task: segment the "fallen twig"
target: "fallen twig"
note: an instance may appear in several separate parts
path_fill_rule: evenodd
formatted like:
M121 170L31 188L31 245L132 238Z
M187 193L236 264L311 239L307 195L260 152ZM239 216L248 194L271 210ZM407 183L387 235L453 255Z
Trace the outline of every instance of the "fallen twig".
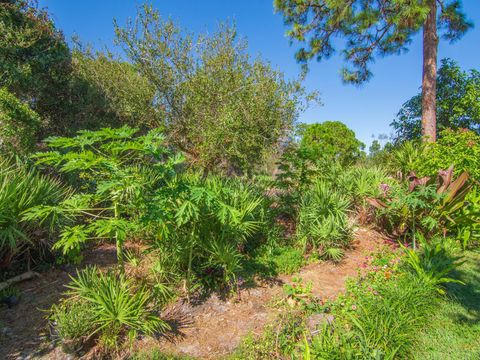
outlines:
M5 281L0 283L0 291L1 291L17 283L36 277L40 277L41 276L37 273L32 271L29 271L9 279Z

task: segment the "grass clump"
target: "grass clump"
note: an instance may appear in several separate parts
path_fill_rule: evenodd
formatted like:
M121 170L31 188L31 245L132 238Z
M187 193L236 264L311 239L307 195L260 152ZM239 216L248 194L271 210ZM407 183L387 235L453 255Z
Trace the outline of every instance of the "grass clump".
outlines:
M168 330L168 325L156 315L152 307L153 298L149 290L136 284L122 273L118 274L111 272L103 273L93 266L77 273L69 286L68 298L60 305L54 306L51 310L51 315L56 333L63 346L74 351L78 346L70 346L84 343L88 339L92 339L102 349L109 351L117 351L124 345L131 344L138 334L152 335Z
M463 254L465 262L457 269L456 274L465 284L451 283L445 285L446 296L440 298L432 315L429 319L428 325L418 333L416 344L413 350L414 358L427 360L444 359L458 360L480 358L480 279L479 275L480 267L480 251L468 251Z

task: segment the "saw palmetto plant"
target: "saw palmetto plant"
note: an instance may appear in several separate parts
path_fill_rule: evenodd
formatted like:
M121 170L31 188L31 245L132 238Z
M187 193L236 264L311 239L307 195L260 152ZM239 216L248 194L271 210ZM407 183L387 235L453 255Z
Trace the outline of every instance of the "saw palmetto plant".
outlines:
M351 238L351 227L349 223L348 216L350 205L348 198L333 188L323 181L317 181L304 195L301 200L297 224L297 238L305 250L312 249L320 252L321 255L336 255L331 257L338 260L339 252L327 249L347 247Z
M28 249L44 250L49 248L51 237L46 234L44 226L40 226L37 222L24 219L22 213L30 208L41 204L50 205L55 205L66 197L69 192L68 188L62 185L59 181L47 176L41 175L25 162L3 159L0 163L0 261L8 265L14 256Z
M94 328L91 333L86 334L90 337L98 334L106 346L111 345L115 346L121 342L121 337L127 335L129 339L134 339L138 333L153 335L158 332L162 332L169 328L168 324L159 318L150 306L154 303L151 292L144 287L140 287L122 273L116 274L112 272L104 273L94 267L89 267L77 273L68 287L73 302L77 298L90 306L89 310L92 314Z

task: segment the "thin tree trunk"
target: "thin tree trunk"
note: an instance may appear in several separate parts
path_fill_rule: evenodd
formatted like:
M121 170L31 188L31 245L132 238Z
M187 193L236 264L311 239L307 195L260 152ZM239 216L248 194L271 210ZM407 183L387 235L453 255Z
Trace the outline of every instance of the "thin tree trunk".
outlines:
M422 90L422 134L424 141L431 142L436 142L436 84L437 62L437 54L438 42L436 16L437 10L437 5L436 0L433 0L431 6L430 12L423 27L423 67Z

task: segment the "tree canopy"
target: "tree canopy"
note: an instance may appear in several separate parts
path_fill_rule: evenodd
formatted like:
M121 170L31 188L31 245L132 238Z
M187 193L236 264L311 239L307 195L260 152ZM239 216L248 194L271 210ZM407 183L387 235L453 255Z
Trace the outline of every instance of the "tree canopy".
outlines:
M422 135L424 141L434 142L437 134L436 121L436 83L438 36L438 29L442 30L444 39L452 42L460 38L472 25L461 10L461 0L274 0L275 8L282 13L286 24L292 27L286 34L293 40L297 40L304 45L296 52L296 58L306 69L308 61L314 58L319 61L333 55L337 44L345 45L342 52L346 65L342 70L343 80L349 83L360 84L370 79L372 75L369 66L376 58L407 51L414 35L423 30L422 112Z
M329 58L335 53L337 44L344 44L342 54L347 65L342 71L344 81L357 84L369 80L372 74L368 67L374 60L375 56L383 56L405 52L414 35L422 29L429 13L432 1L428 0L415 1L409 0L300 0L274 0L275 9L283 15L286 24L291 26L287 34L290 38L304 44L296 53L296 59L304 65L313 58L318 61ZM451 41L459 39L471 26L461 8L461 0L436 0L440 5L440 10L437 21L445 39ZM335 41L340 38L346 39L341 42Z
M208 171L217 170L239 173L251 170L262 158L292 127L306 94L298 82L287 82L282 74L260 58L253 59L246 53L247 43L238 37L234 26L223 24L214 34L195 37L180 29L172 20L163 20L157 11L148 6L142 6L136 18L123 27L116 24L117 40L123 47L132 64L155 86L157 110L164 120L165 131L170 143L185 152L190 162Z
M322 123L304 124L301 127L300 134L301 138L300 143L300 148L307 156L312 161L320 160L337 161L343 165L349 165L353 163L361 157L364 146L355 136L355 133L344 124L338 121L327 121Z
M462 70L456 62L450 59L443 59L442 64L437 75L437 125L439 133L448 128L456 129L463 128L480 133L480 72L475 69L467 71ZM421 125L422 107L421 94L417 94L406 102L403 105L391 125L395 132L395 141L400 142L417 139L421 138Z
M10 92L26 103L42 117L44 131L42 135L60 128L64 126L65 110L68 108L63 105L68 97L68 88L71 69L71 55L62 33L56 29L53 22L46 11L41 10L32 5L30 1L19 0L0 3L0 66L0 86L6 87Z
M89 48L85 49L78 43L72 54L73 72L71 86L71 106L75 129L79 130L84 128L97 129L104 126L115 127L126 125L137 127L143 129L158 127L162 125L162 119L154 105L156 92L155 87L131 64L116 57L108 52L93 52Z

